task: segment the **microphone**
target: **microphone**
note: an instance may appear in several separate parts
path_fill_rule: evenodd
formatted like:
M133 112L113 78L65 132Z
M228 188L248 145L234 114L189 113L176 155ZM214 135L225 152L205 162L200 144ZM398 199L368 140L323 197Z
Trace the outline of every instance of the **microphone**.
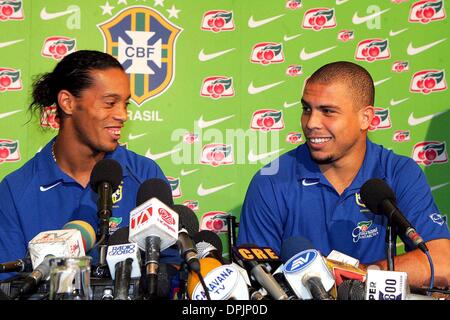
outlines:
M249 293L246 281L237 267L231 264L222 265L219 261L213 258L207 257L199 260L200 266L200 274L204 280L204 284L202 284L198 274L191 272L189 273L187 286L188 296L191 300L205 300L208 298L204 288L207 288L211 300L249 300Z
M238 247L233 247L233 256L240 266L246 269L256 282L264 288L273 299L278 300L288 300L289 297L276 280L270 273L265 265L258 262L261 261L279 261L279 257L274 252L271 248L259 248L252 244L250 245L246 244Z
M285 261L283 268L283 274L297 296L302 299L331 300L332 298L328 292L333 286L335 282L333 276L328 268L326 263L319 251L311 248L311 242L303 237L291 237L282 244L281 255L282 261Z
M96 163L91 173L90 180L90 185L94 192L98 194L97 210L98 209L97 213L99 220L99 225L98 234L106 240L109 234L109 221L112 214L112 195L121 183L123 176L122 167L118 162L112 159L102 159Z
M128 241L129 233L128 227L123 227L112 234L109 240L109 245L106 259L110 272L112 280L114 280L114 300L130 300L128 295L131 278L139 278L141 275L141 271L140 267L141 263L139 249L136 243L131 243Z
M130 212L129 235L129 241L137 243L138 247L145 252L145 259L146 273L148 284L148 293L153 299L157 294L157 290L159 262L160 252L165 249L176 243L178 239L179 218L178 214L167 205L172 197L170 188L167 183L160 179L150 179L141 184L138 191L136 205L138 206Z
M30 254L33 270L24 280L23 284L19 290L17 296L29 293L42 281L49 279L50 269L50 259L54 257L76 257L85 256L85 250L89 251L95 241L95 235L92 227L87 223L75 220L66 224L64 227L68 229L41 232L30 241L28 246ZM78 228L83 229L83 234L87 235L86 239L83 238L82 233ZM94 238L90 238L93 234ZM78 227L75 230L74 226Z
M223 250L222 241L216 233L209 230L202 230L193 235L193 239L196 245L197 250L198 254L198 258L202 258L209 257L213 258L219 261L220 263L225 264L222 255Z
M191 209L186 206L182 205L174 205L173 209L178 213L179 219L178 244L179 249L182 257L187 264L189 269L197 273L200 272L200 266L199 261L197 257L197 250L195 245L191 237L193 235L199 230L199 223L196 215Z
M407 283L407 273L394 271L372 270L369 269L367 273L367 278L365 283L358 280L344 280L338 288L338 292L337 299L340 300L439 300L436 298L424 295L414 294L410 293Z
M16 261L10 261L2 263L0 263L0 273L19 272L31 272L32 270L31 258L29 252L27 252L27 254L25 258L14 260Z
M400 232L404 233L409 239L425 253L428 251L425 242L419 234L403 214L396 206L396 198L393 191L386 182L377 178L370 179L363 184L360 191L360 195L363 202L369 210L378 215L384 215L388 217L392 223L396 225Z

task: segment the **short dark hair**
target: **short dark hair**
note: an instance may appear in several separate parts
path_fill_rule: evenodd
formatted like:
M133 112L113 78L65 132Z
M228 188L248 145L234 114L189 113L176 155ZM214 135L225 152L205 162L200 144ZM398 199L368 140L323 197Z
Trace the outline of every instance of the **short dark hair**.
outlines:
M346 61L337 61L324 65L317 70L308 78L307 83L311 83L316 82L325 84L329 84L337 82L345 84L351 90L350 94L354 97L355 104L358 109L370 105L374 105L375 90L373 80L368 71L360 65Z
M29 107L29 111L33 112L39 110L42 117L44 108L56 104L57 108L57 115L60 116L60 108L57 102L57 95L62 90L66 90L76 97L80 97L82 91L90 87L94 82L90 71L97 70L105 70L111 68L118 68L123 70L122 66L118 60L109 54L93 50L79 50L64 57L55 67L54 71L38 75L33 82L32 101Z

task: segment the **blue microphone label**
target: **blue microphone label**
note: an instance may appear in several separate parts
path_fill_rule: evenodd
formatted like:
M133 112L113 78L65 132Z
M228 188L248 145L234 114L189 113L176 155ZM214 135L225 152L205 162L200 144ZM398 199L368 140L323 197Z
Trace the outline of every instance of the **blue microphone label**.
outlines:
M288 261L285 265L284 267L284 271L290 273L297 272L301 270L302 270L308 266L315 260L318 255L318 254L317 250L311 249L300 252L300 253L297 254L290 259Z

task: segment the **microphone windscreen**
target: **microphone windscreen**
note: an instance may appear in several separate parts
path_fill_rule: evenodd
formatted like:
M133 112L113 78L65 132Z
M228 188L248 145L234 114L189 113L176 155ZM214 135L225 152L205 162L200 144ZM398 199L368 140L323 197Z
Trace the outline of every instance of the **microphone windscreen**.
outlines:
M80 231L85 251L86 252L87 252L92 249L96 241L96 235L94 230L92 226L88 223L84 221L80 220L74 220L66 223L63 227L63 229L75 229Z
M110 183L113 193L117 189L121 182L123 177L122 167L118 162L112 159L102 159L96 163L91 173L90 180L90 185L92 189L96 192L98 192L98 187L100 183L105 182Z
M199 230L199 222L197 217L193 210L186 206L184 205L176 204L173 206L173 210L178 213L179 217L179 229L184 228L188 232L189 236L193 237Z
M172 192L169 185L165 181L161 179L156 178L152 178L145 181L141 184L138 190L137 194L136 203L136 208L148 200L152 198L156 198L168 206L172 207L174 203L173 202Z
M200 264L200 274L202 275L203 279L208 273L216 268L220 267L222 264L217 260L213 258L208 257L199 260ZM198 283L200 283L200 280L197 274L193 272L190 272L188 276L187 284L187 288L188 296L191 297L194 290Z
M219 254L220 255L222 255L223 249L222 241L221 240L218 235L214 232L209 230L202 230L194 234L193 239L197 247L199 255L201 255L202 247L201 243L206 243L211 245L215 247Z
M129 226L125 226L127 227L122 227L117 230L110 236L108 241L108 245L118 245L130 243L129 238Z
M337 300L364 300L365 296L365 285L362 281L354 280L344 280L337 288Z
M366 181L360 189L360 193L361 199L368 209L374 213L379 214L383 214L383 212L379 210L380 204L382 204L384 200L390 200L395 203L396 199L394 192L384 180L375 178Z
M314 249L314 247L312 243L307 239L303 237L299 236L294 236L287 239L282 243L280 255L282 261L285 263L296 254L309 249Z

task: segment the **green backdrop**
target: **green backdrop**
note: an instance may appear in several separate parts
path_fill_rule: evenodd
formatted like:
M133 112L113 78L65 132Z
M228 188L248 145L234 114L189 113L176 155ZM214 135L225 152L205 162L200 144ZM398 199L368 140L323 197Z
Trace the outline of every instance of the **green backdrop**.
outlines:
M190 205L197 213L202 228L217 231L225 240L226 222L223 214L230 213L238 217L248 184L255 172L265 164L304 141L300 125L300 98L304 80L321 65L336 60L356 61L369 70L376 84L376 117L370 132L371 139L398 153L414 158L425 172L436 201L442 213L447 214L450 208L448 193L450 180L446 142L449 136L448 92L445 74L449 66L449 25L444 1L403 1L327 0L319 1L279 0L59 0L0 0L0 178L17 169L38 152L57 131L51 105L45 119L31 118L27 111L33 76L50 71L64 55L79 49L95 49L112 53L121 61L130 77L133 92L128 121L121 140L129 149L156 160L171 181L176 202Z

